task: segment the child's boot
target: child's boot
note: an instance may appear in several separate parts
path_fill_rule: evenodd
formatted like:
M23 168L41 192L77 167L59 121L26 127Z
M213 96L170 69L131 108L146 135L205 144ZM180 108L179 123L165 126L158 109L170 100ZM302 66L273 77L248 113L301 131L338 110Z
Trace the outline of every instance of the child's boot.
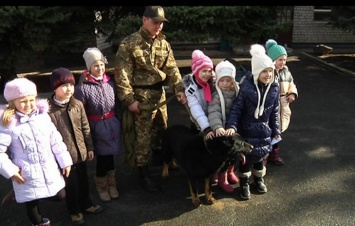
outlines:
M237 174L239 175L239 184L240 195L241 199L246 200L250 199L251 194L250 192L249 179L251 175L251 174L250 170L249 172L241 173Z
M227 176L227 172L219 172L218 175L218 183L219 187L223 189L225 192L230 193L234 191L234 188L228 183Z
M227 178L229 183L231 184L235 184L239 182L239 180L237 176L235 174L234 169L234 165L232 165L228 167L227 174Z
M257 190L260 194L263 194L267 192L267 188L264 182L263 176L264 177L266 173L266 168L264 165L262 170L255 170L253 167L252 172L253 176L254 175L253 179Z
M116 170L109 170L111 171L107 171L108 188L108 192L112 200L113 199L117 199L119 197L119 193L117 189L116 180Z
M279 156L279 148L274 148L269 154L268 158L266 159L270 162L272 162L277 165L282 165L284 164L284 160Z
M108 191L107 175L103 177L99 177L95 176L95 178L94 176L96 188L98 192L99 196L102 201L110 201L111 199L110 195Z

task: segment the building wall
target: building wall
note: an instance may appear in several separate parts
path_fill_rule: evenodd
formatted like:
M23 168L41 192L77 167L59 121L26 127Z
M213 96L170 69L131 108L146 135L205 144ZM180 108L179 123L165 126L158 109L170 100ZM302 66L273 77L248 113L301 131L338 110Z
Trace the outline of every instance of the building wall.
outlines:
M314 6L295 6L294 10L293 29L292 40L293 44L299 44L297 43L308 44L320 43L327 44L327 43L338 44L336 43L343 44L345 43L350 44L355 44L355 35L352 34L352 32L346 32L339 29L334 29L325 26L326 22L313 21L314 10L313 12Z

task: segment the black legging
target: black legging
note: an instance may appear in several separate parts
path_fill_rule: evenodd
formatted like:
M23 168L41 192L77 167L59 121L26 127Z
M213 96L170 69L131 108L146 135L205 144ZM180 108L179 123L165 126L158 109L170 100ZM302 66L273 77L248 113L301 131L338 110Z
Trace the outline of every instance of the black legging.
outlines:
M65 189L63 188L54 196L46 198L29 201L30 202L25 202L26 213L28 217L33 225L37 225L43 223L42 220L42 215L40 210L39 205L40 200L44 200L53 201L55 202L60 201L64 199L66 195Z
M103 177L107 175L107 171L114 170L114 155L97 155L96 158L96 176L99 177Z
M89 183L87 171L87 167L86 162L79 162L81 163L74 164L71 168L70 175L66 179L66 188L65 186L66 194L66 205L68 210L71 215L81 213L82 209L86 209L92 206L93 204L89 196Z

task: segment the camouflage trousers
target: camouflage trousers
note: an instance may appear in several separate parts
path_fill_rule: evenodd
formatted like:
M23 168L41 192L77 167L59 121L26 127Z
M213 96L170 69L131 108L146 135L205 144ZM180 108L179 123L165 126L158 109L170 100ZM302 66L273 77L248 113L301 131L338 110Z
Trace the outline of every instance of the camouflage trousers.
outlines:
M150 160L152 154L151 149L161 149L161 137L162 133L167 127L168 119L167 110L167 106L163 105L158 109L153 111L149 110L140 109L140 114L135 114L135 118L134 123L135 123L136 141L137 142L135 146L136 164L138 166L144 166L148 164ZM137 89L135 93L145 98L140 103L141 105L148 104L157 104L166 100L164 89L160 90Z

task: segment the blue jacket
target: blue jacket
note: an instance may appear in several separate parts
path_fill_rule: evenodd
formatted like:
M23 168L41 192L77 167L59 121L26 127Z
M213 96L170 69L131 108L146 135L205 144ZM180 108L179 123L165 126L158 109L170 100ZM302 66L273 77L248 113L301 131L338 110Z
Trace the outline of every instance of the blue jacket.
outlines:
M240 85L240 90L238 95L233 101L226 127L235 129L246 141L254 146L254 147L250 155L261 157L265 156L271 149L271 139L276 135L280 134L278 114L279 104L278 100L279 94L279 85L276 81L272 83L265 101L263 114L257 119L253 116L258 102L258 97L256 87L254 83L252 73L247 72L243 81ZM268 85L260 84L260 83L258 85L262 100Z

